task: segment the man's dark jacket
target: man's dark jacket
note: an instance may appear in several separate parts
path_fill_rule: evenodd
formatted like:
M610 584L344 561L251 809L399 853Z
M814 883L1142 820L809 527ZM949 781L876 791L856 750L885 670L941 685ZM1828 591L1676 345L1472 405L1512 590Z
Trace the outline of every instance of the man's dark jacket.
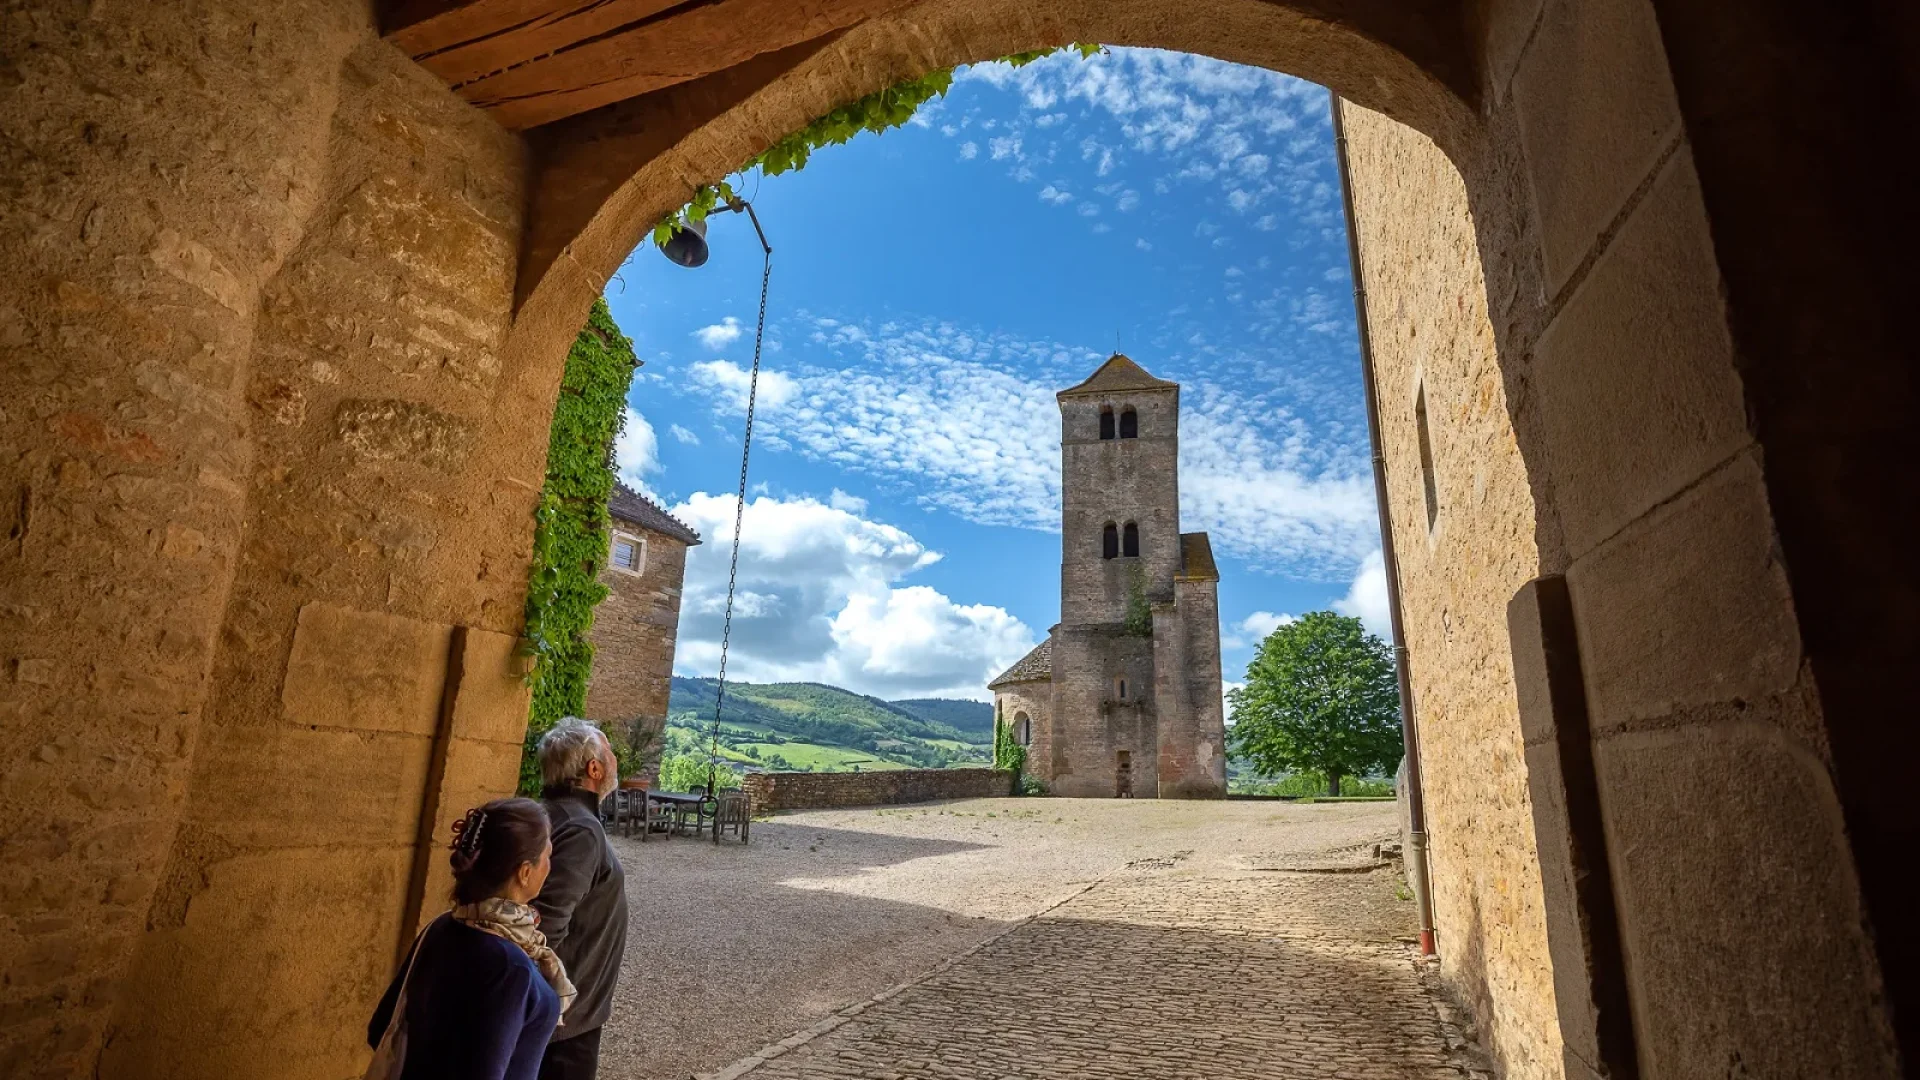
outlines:
M563 1041L601 1027L610 1014L626 940L628 917L623 868L607 838L598 813L599 798L590 791L569 787L543 790L543 801L551 822L551 872L534 905L541 914L540 930L563 963L578 996L564 1014L552 1040Z

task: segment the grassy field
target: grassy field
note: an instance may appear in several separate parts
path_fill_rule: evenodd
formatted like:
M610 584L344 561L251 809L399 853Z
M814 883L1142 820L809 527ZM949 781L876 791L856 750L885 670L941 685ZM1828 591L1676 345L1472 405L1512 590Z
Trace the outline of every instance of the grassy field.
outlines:
M736 749L743 751L750 749L759 756L758 761L764 763L777 753L796 769L839 772L852 771L856 764L861 771L895 770L913 767L896 761L886 760L871 752L807 743L785 742L777 743L735 743Z

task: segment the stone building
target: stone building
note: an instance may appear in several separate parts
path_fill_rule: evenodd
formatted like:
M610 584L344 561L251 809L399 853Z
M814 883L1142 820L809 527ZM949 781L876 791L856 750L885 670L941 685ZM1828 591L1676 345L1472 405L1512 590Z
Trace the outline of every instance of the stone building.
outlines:
M1061 620L1039 646L991 683L998 716L1012 725L1015 740L1028 747L1028 770L1061 796L1217 798L1226 791L1217 576L1207 533L1180 533L1178 499L1179 384L1156 378L1117 352L1086 380L1057 394L1062 420L1063 506Z
M595 651L587 692L585 715L607 727L627 731L630 738L662 730L667 713L688 547L701 543L699 534L672 516L650 499L618 483L608 505L613 527L608 562L599 579L611 591L596 610L590 635Z

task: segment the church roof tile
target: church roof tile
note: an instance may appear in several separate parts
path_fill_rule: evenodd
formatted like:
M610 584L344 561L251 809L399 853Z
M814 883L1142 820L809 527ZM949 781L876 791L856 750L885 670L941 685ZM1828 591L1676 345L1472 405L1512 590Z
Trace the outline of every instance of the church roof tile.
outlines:
M1052 640L1050 636L998 677L988 684L989 690L1004 685L1024 682L1047 681L1052 677L1051 654Z
M1218 581L1220 576L1211 551L1209 535L1205 532L1181 533L1181 567L1174 577L1178 581Z
M1178 389L1178 383L1156 378L1124 354L1115 353L1084 382L1056 393L1058 398L1092 395L1117 392L1164 389Z
M674 517L651 500L616 481L608 506L609 515L616 520L639 526L691 545L699 545L702 541L698 533Z

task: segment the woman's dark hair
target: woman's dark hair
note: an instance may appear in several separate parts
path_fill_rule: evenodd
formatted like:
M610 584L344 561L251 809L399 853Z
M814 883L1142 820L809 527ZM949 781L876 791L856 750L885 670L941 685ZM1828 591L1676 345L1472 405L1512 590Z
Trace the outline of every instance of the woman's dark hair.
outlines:
M457 904L470 904L497 895L524 863L538 863L549 837L550 821L542 805L524 797L494 800L470 811L453 825L454 838L450 857L455 883L452 895Z

